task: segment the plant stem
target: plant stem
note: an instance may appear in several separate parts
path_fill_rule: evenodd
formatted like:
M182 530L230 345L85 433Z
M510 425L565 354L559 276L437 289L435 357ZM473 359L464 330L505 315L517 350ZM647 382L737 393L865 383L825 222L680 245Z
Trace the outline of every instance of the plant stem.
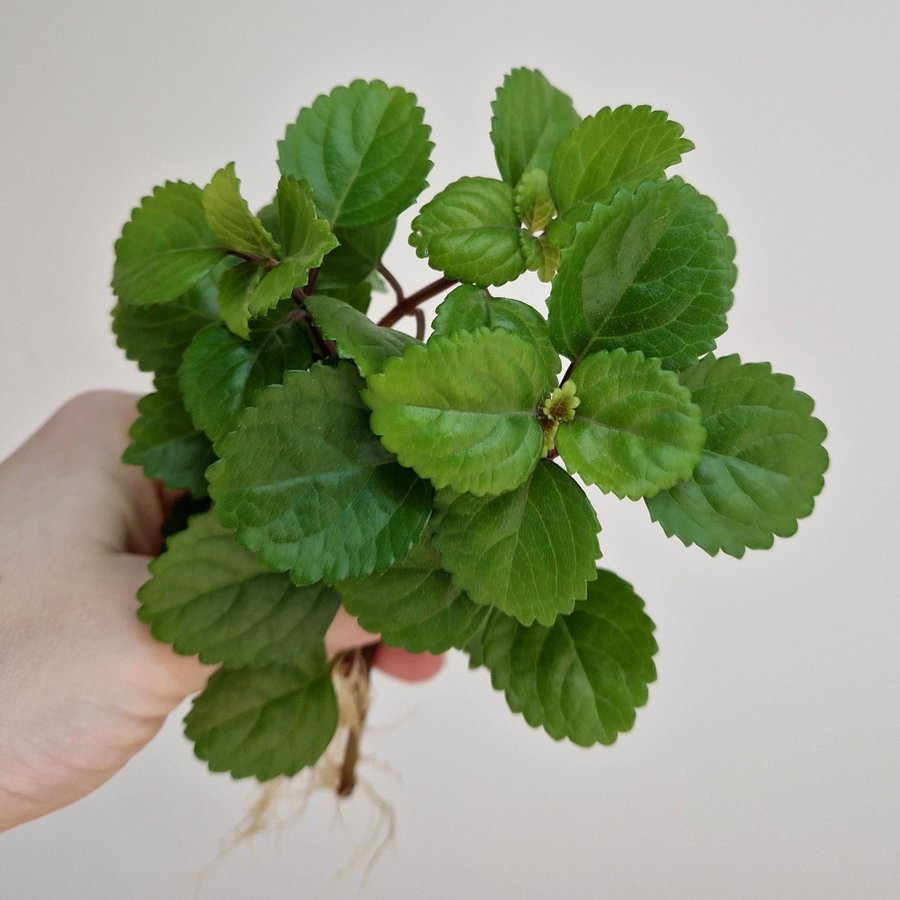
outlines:
M377 322L378 326L390 327L407 315L415 315L415 310L420 304L445 291L449 288L458 283L457 279L442 277L425 286L407 297L404 297L401 289L396 305ZM380 266L379 271L384 275ZM385 276L387 281L392 282Z
M378 265L377 270L381 276L385 279L394 292L397 305L402 304L405 300L405 296L402 287L394 275L382 264Z
M361 670L365 684L365 690L362 694L357 710L358 724L352 723L348 729L346 745L340 772L339 782L336 791L338 796L345 797L352 793L356 784L356 767L359 757L360 742L368 707L367 696L371 667L378 644L372 644L348 652L342 661L343 673L349 676L355 668Z

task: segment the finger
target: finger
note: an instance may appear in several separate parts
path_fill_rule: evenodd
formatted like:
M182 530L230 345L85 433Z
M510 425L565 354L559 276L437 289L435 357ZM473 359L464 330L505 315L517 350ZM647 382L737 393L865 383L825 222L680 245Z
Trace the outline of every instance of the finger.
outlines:
M378 642L380 636L372 634L361 627L355 618L348 613L341 606L326 635L325 642L328 657L332 658L339 653L357 647L369 645Z
M443 667L445 659L443 655L433 655L429 653L423 653L413 654L399 648L394 648L382 644L377 647L374 659L374 665L388 674L400 679L413 682L426 680L436 675Z

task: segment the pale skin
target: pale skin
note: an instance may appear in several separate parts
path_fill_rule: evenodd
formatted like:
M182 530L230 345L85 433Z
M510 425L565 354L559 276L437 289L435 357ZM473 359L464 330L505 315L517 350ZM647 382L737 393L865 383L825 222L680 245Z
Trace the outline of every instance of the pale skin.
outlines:
M190 695L202 689L214 668L178 654L155 640L135 616L137 588L147 579L147 563L160 549L159 529L173 498L138 469L119 462L135 412L135 395L99 390L70 400L0 467L0 832L44 815L80 799L102 785L155 736L170 712ZM428 678L439 670L443 659L426 654L415 655L379 645L373 663L384 671L411 682ZM329 655L378 641L341 609L326 636Z

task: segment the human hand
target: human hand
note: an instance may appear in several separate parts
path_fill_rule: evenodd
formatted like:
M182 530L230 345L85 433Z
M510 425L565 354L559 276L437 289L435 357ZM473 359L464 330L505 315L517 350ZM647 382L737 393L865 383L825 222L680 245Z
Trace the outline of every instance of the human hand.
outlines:
M88 794L106 781L156 734L168 714L189 695L202 689L215 668L174 653L170 646L155 641L136 617L136 590L148 579L147 564L161 549L160 528L174 497L120 460L135 413L135 396L107 390L81 395L65 405L0 467L0 691L0 831L60 808ZM398 677L414 681L432 676L441 666L442 658L424 654L414 655L379 644L373 664ZM325 639L329 655L378 641L341 609Z

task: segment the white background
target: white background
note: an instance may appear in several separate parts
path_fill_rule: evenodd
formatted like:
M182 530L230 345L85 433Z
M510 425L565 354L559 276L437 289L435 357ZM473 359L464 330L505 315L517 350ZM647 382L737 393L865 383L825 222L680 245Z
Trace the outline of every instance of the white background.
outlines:
M897 597L898 307L898 8L896 2L554 2L478 3L146 2L0 0L0 456L7 454L74 391L102 385L143 391L148 383L116 348L109 330L111 245L138 198L168 177L204 182L231 159L254 205L267 201L276 182L275 143L302 104L353 77L380 77L418 92L437 144L428 195L462 174L493 174L488 105L504 73L516 65L538 66L588 114L607 104L646 103L668 110L698 147L678 171L717 201L737 240L740 275L723 351L771 361L817 399L832 459L825 492L796 537L743 559L714 558L666 539L641 506L592 493L602 522L605 563L634 583L659 627L659 680L633 731L612 747L583 750L555 743L511 714L482 671L470 673L458 656L437 681L417 689L378 676L364 774L397 811L397 837L361 887L361 865L339 876L377 817L364 793L342 805L318 796L298 825L215 858L256 795L252 785L209 774L182 737L177 714L155 742L102 790L77 805L0 837L0 896L5 900L300 897L445 898L886 898L900 896L900 602ZM386 260L410 290L434 277L400 235ZM531 282L519 296L541 303L542 292Z

